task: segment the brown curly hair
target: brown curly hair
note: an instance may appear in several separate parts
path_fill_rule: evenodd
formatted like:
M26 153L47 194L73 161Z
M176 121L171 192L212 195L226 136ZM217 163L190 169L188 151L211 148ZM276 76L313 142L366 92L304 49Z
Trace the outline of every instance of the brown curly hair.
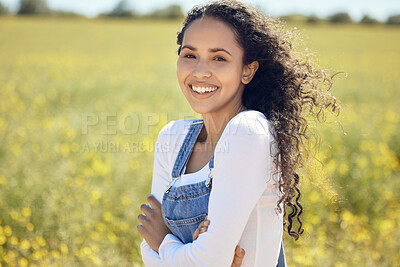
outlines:
M293 34L285 30L285 26L280 20L264 16L256 9L237 1L214 1L203 5L194 7L187 15L182 28L177 34L178 54L180 54L183 38L185 31L194 20L204 17L212 17L220 20L230 26L244 51L243 64L249 64L254 61L259 61L259 67L250 83L246 85L242 98L242 104L247 108L260 111L271 121L274 127L274 134L277 150L274 161L280 167L279 176L279 190L283 193L277 204L278 211L282 212L279 204L284 203L284 230L297 240L303 232L301 217L303 208L299 201L300 195L298 169L302 167L309 151L305 141L312 136L307 118L311 115L319 116L323 110L327 109L336 113L339 109L335 98L328 91L332 85L332 77L328 78L323 70L314 70L307 55L296 54L290 41ZM294 218L299 223L298 229L292 230L294 226ZM290 207L291 211L286 217L286 207ZM321 89L325 85L329 88L325 91Z

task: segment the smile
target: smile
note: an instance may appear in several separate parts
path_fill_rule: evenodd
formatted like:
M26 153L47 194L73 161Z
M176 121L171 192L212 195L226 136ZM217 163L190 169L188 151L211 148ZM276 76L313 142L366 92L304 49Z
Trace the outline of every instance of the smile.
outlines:
M217 87L209 87L195 86L191 86L192 90L200 94L208 93L213 92L219 88Z

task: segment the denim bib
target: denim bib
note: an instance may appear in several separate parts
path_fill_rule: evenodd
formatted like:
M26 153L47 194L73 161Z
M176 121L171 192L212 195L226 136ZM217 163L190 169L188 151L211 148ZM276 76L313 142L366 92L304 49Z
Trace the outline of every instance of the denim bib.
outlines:
M189 243L193 242L192 235L202 221L204 220L208 213L208 206L209 198L212 186L212 171L214 167L214 152L208 165L210 170L208 177L205 177L205 180L197 183L174 187L175 182L180 178L186 165L203 125L203 119L194 119L190 127L179 152L172 171L172 180L168 186L163 196L162 205L162 213L165 223L172 233L184 243ZM286 267L283 245L281 242L281 247L277 267Z

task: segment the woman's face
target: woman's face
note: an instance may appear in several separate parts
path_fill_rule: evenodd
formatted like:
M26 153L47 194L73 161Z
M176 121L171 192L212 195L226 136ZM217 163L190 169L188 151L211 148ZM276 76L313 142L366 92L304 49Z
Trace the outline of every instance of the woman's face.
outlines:
M180 87L183 93L194 111L201 114L220 111L227 112L241 106L241 99L245 84L242 82L243 70L242 58L244 54L243 50L236 40L234 33L228 25L214 18L206 17L205 18L194 20L186 30L183 38L181 50L177 63L177 75Z

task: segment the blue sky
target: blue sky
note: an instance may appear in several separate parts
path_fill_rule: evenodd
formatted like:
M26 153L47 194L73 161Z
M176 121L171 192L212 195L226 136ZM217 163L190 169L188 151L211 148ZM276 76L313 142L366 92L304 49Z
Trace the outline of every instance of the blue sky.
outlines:
M295 13L301 13L307 15L313 14L321 17L325 17L336 12L344 11L349 13L353 19L357 20L361 19L363 15L367 14L384 22L390 15L400 14L400 0L244 0L244 2L250 3L265 10L269 15L276 16ZM97 14L111 10L120 0L47 0L48 5L54 9L59 9L68 10L84 14L90 17L96 16ZM148 12L156 8L160 8L165 7L171 4L180 4L186 13L193 5L209 2L205 0L141 0L129 0L132 7L136 10L143 13ZM1 2L12 10L16 10L19 4L19 0L0 0Z

